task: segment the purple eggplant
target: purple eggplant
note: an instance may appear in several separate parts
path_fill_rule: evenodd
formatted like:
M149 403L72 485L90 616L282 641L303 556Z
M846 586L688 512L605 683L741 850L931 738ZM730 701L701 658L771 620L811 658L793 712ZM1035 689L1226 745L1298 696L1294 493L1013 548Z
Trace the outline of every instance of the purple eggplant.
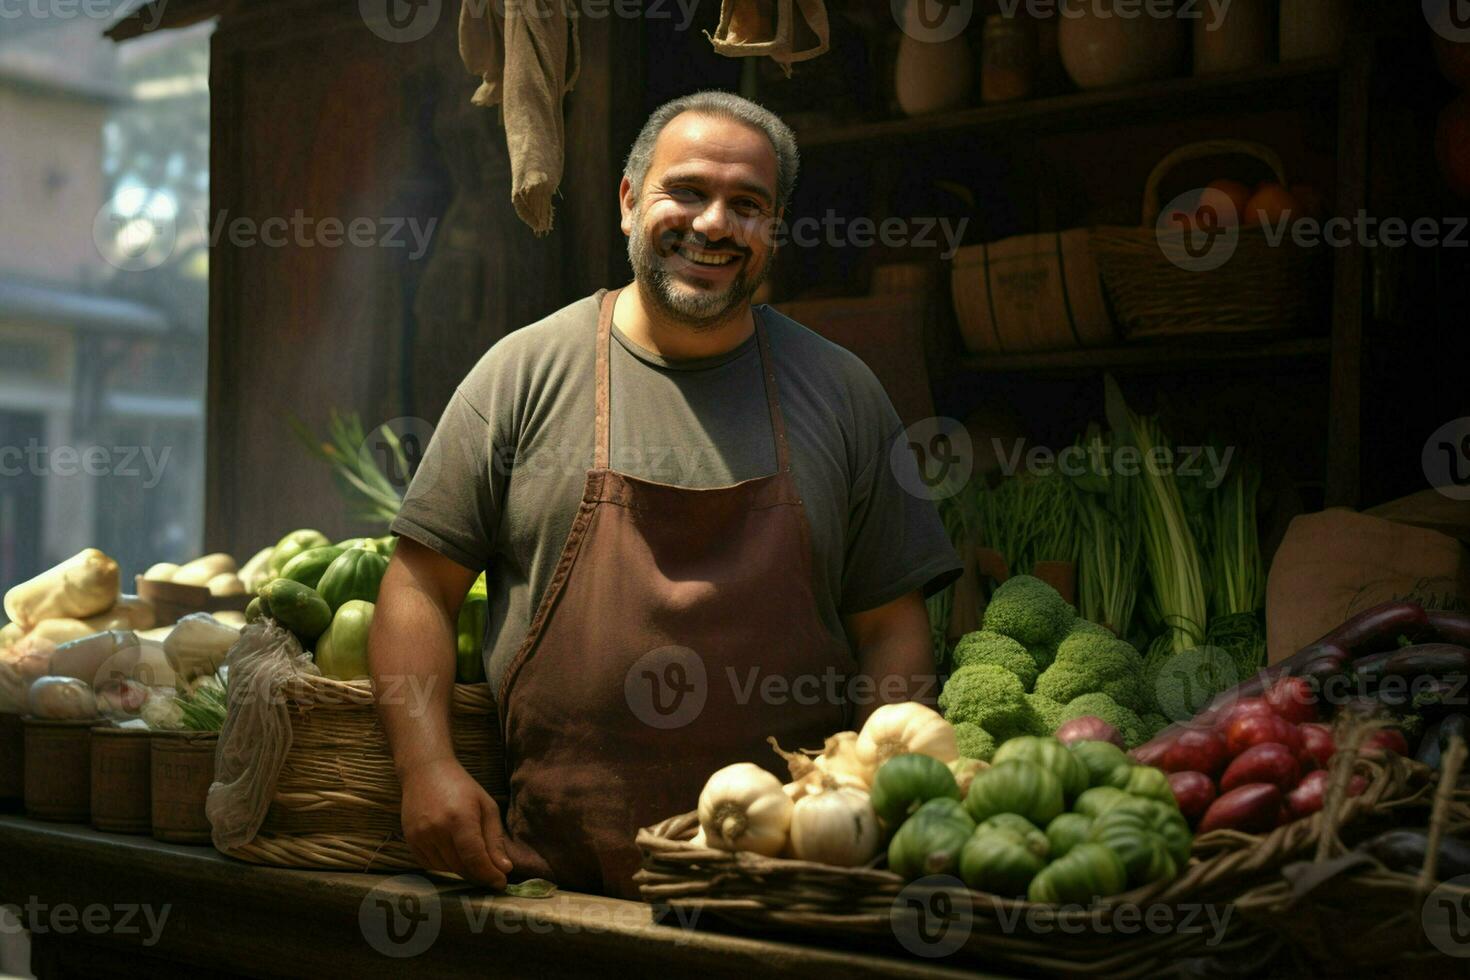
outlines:
M1352 664L1352 673L1357 679L1369 682L1375 682L1385 674L1389 661L1398 653L1394 650L1364 655L1357 658Z
M1383 666L1383 674L1410 677L1424 676L1437 677L1463 676L1470 671L1470 649L1457 645L1441 643L1433 643L1406 647L1390 655ZM1356 663L1363 664L1365 657Z
M1317 641L1318 643L1334 644L1346 649L1353 658L1396 648L1400 636L1416 641L1426 636L1430 629L1428 614L1419 604L1406 601L1395 601L1378 605L1352 617Z
M1434 637L1443 642L1470 647L1470 613L1429 610L1426 615Z
M1428 833L1417 830L1391 830L1360 845L1359 849L1371 855L1390 870L1413 874L1422 871L1428 851ZM1442 881L1470 873L1470 843L1445 835L1440 842L1436 864L1436 879Z

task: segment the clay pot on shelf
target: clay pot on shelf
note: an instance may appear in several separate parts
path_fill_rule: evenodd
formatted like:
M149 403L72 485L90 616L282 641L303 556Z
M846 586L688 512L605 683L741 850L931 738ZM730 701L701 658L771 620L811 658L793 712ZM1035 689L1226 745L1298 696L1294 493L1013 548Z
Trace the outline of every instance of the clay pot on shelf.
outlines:
M1194 74L1198 76L1242 71L1268 64L1271 60L1272 15L1275 6L1267 0L1234 0L1227 7L1217 8L1206 5L1202 10L1200 18L1194 21Z
M968 41L963 32L946 38L948 31L922 21L920 9L928 0L911 0L905 8L903 29L895 61L894 82L896 99L902 112L910 117L959 108L969 101L973 85L973 60Z
M1031 97L1036 90L1038 41L1034 21L993 14L985 20L983 38L983 52L981 60L981 100L987 104L1015 101Z
M1068 12L1062 16L1059 32L1059 44L1062 61L1067 73L1081 89L1094 89L1128 85L1170 77L1179 73L1188 47L1184 21L1176 16L1158 17L1148 14L1149 7L1124 4L1121 13L1117 8L1117 0L1064 0Z
M1319 58L1332 58L1340 55L1352 15L1348 0L1281 0L1279 49L1281 62Z

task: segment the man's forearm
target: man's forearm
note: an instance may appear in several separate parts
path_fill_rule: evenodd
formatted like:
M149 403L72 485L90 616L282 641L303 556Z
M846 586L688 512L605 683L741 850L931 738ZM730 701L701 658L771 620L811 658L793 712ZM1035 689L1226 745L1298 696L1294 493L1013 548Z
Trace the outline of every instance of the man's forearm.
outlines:
M883 615L870 620L860 636L856 651L859 671L867 680L853 686L855 708L853 724L860 727L870 714L884 703L917 700L932 706L937 699L938 682L926 609L921 601L911 597L883 611Z
M376 706L399 777L428 763L454 756L449 725L449 710L455 676L455 630L453 614L406 575L408 581L390 582L385 575L383 594L389 598L376 608L370 638L370 667L376 690L383 693Z

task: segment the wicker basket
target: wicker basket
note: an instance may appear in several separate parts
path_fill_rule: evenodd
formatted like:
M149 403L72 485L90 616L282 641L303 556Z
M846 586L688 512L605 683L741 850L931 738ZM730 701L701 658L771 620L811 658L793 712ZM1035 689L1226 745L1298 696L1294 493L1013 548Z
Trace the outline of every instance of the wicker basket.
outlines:
M270 801L252 841L236 846L222 846L216 824L215 845L225 854L252 862L286 867L367 870L408 869L419 867L404 841L400 820L401 790L384 734L379 724L370 681L344 682L296 670L273 695L283 703L290 730L290 743L277 772L265 774ZM503 751L494 703L488 683L454 685L451 701L451 736L456 756L474 778L503 804L506 788ZM232 688L234 678L237 646L231 653ZM237 711L236 695L231 690L230 714Z
M708 920L746 931L800 936L807 941L881 949L1073 975L1142 976L1157 973L1179 959L1197 957L1247 957L1272 938L1259 924L1227 913L1227 907L1245 890L1275 879L1281 867L1312 852L1325 826L1323 813L1283 826L1264 836L1219 831L1197 838L1190 866L1177 879L1110 898L1087 909L1051 907L974 892L952 878L906 884L899 876L877 867L851 869L693 846L698 816L689 812L640 831L637 840L644 855L643 869L635 876L645 901L682 910L681 919ZM1370 779L1365 792L1341 805L1341 825L1349 826L1414 792L1407 765L1359 760L1356 769ZM950 909L955 932L920 923L928 908ZM1136 924L1163 920L1178 928L1149 929Z
M1470 784L1461 778L1466 757L1465 742L1459 741L1445 755L1443 772L1436 782L1424 767L1416 767L1415 780L1423 791L1382 812L1402 825L1428 827L1430 836L1427 860L1417 875L1388 869L1364 853L1349 851L1340 827L1330 826L1320 835L1315 859L1286 867L1281 878L1253 889L1236 902L1243 916L1280 936L1298 960L1302 972L1360 974L1366 969L1398 975L1442 971L1447 975L1464 975L1464 957L1470 950L1463 935L1470 902L1470 887L1463 877L1440 883L1436 865L1438 841L1447 834L1462 837L1470 833ZM1430 938L1429 923L1454 929L1448 950ZM1442 911L1459 918L1445 920Z
M1222 155L1246 155L1263 161L1285 187L1285 174L1279 155L1265 146L1241 140L1217 140L1184 145L1161 160L1146 180L1141 227L1111 226L1093 228L1091 238L1092 251L1120 329L1128 339L1177 337L1186 335L1276 331L1301 332L1319 324L1330 268L1328 248L1299 248L1287 234L1274 246L1263 227L1234 228L1207 246L1183 228L1160 227L1159 183L1179 164L1189 160Z

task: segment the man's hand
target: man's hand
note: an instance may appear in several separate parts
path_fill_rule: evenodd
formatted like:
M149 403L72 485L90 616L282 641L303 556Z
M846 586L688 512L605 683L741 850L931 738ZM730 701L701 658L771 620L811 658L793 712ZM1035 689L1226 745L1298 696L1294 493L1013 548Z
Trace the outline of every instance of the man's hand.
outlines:
M459 609L476 573L407 538L401 538L382 581L370 635L370 668L377 690L392 689L391 683L409 676L429 695L419 707L400 700L382 700L377 707L402 789L402 824L410 850L425 868L450 871L494 888L504 888L511 867L497 805L455 758L450 732L450 704L455 676L455 626Z
M451 758L422 768L403 781L402 823L406 840L412 853L424 868L450 871L497 890L504 890L512 864L507 854L498 805L456 760Z
M933 706L937 695L937 670L934 663L927 607L919 591L913 591L883 606L845 617L844 624L857 657L859 671L870 679L874 697L855 705L853 725L858 728L882 703L916 700Z

